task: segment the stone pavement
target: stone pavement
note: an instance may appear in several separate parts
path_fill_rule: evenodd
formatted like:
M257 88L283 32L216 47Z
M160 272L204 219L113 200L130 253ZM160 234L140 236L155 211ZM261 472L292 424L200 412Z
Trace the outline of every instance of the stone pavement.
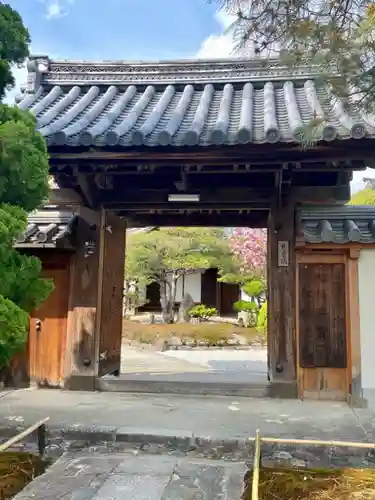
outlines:
M209 367L205 366L198 361L193 360L177 359L170 356L165 356L163 352L158 352L148 348L143 349L131 346L123 345L121 351L121 373L141 373L148 372L156 374L157 373L183 373L190 372L192 373L209 371Z
M135 500L213 500L221 498L239 500L245 473L251 465L253 456L253 437L258 428L264 437L276 437L371 442L375 442L375 415L367 410L353 410L344 404L324 402L305 402L289 400L213 397L174 396L114 393L86 393L36 389L0 393L0 437L4 438L46 416L50 416L47 456L62 457L43 475L17 496L17 500L29 500L36 498L43 500L113 500L124 498ZM262 448L262 463L267 466L328 467L375 467L375 454L373 450L337 446L333 444L327 446L263 443Z
M247 468L245 463L232 463L221 461L196 460L159 455L137 455L120 453L114 454L103 453L103 454L83 452L74 454L67 453L44 474L35 480L18 495L15 500L118 500L216 500L220 499L233 500L240 500L244 478Z
M368 440L375 441L375 416L370 410L353 410L343 403L272 399L233 398L225 396L196 396L137 394L93 392L74 392L51 390L28 389L17 391L0 393L0 429L23 427L50 415L50 428L55 429L69 427L91 429L102 427L106 428L106 434L117 433L163 436L180 436L184 438L202 437L216 439L246 439L254 435L258 428L263 436L269 436L335 440L363 441Z

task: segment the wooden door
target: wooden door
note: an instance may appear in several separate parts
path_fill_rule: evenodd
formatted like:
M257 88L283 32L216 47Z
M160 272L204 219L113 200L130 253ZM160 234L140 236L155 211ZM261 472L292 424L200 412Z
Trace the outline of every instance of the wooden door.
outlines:
M235 284L227 283L220 283L220 306L219 308L221 316L235 316L236 314L233 308L234 303L239 300L240 294L239 286Z
M212 268L206 270L201 276L201 303L208 307L213 308L217 308L218 304L217 305L217 300L218 274L217 269Z
M298 301L299 360L300 374L300 392L302 397L312 398L345 400L348 392L347 355L346 294L346 271L344 262L337 262L313 263L300 263L298 269L299 292Z
M43 272L43 277L54 280L54 289L45 302L36 310L31 315L30 322L29 345L30 381L41 387L58 387L63 386L64 374L64 355L67 325L68 302L69 292L69 272L68 268L62 268L58 269L45 269Z

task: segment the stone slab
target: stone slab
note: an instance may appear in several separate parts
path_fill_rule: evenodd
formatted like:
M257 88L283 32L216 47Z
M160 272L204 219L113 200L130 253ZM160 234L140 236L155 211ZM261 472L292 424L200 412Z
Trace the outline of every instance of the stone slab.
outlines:
M245 463L229 463L221 461L193 460L186 458L179 459L169 456L141 455L135 456L118 453L89 454L82 452L77 454L67 453L44 474L31 483L25 490L15 497L15 500L30 500L34 499L49 500L115 500L129 499L134 500L221 500L239 500L243 489L243 480L247 470Z
M164 491L170 479L168 476L150 475L152 474L144 475L131 474L133 475L121 474L123 475L114 475L109 478L108 479L92 499L93 500L122 500L126 499L137 500L161 500Z

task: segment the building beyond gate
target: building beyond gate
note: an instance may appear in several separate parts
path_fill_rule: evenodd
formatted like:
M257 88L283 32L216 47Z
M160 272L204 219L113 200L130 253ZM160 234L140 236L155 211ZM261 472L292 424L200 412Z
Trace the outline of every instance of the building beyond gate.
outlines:
M53 375L34 374L39 381L74 388L95 388L99 377L120 368L121 318L125 226L225 226L268 227L269 253L269 303L268 337L270 394L306 397L360 400L364 388L368 397L372 393L366 354L361 354L371 341L365 274L371 269L375 214L371 209L359 209L342 206L348 199L352 172L373 165L375 134L370 121L350 116L339 102L332 108L326 108L327 90L316 83L316 70L306 65L293 73L275 59L266 66L259 60L174 61L161 63L87 62L53 61L46 57L33 57L29 62L28 84L18 104L36 115L40 132L47 138L52 174L58 184L51 201L60 211L68 206L74 220L69 229L71 248L48 251L42 236L35 239L43 248L46 269L65 259L69 268L69 288L61 273L56 291L70 288L66 298L56 302L68 304L59 353L60 367ZM322 118L316 146L304 150L299 142L305 125L315 116ZM59 215L44 231L56 239ZM27 245L28 235L19 245ZM31 322L30 344L34 336Z

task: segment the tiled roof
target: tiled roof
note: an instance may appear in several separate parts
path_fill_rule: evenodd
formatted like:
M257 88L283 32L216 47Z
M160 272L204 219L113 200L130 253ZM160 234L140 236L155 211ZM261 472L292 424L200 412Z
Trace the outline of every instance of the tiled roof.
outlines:
M52 248L68 243L69 247L69 237L72 231L72 227L76 217L75 213L68 211L60 211L53 207L46 208L29 215L28 220L28 224L26 232L19 237L15 245L18 248L38 247L45 248L51 247Z
M373 243L375 242L375 207L367 206L327 206L325 207L304 207L297 212L297 218L298 230L305 242L310 243Z
M178 61L150 63L52 61L45 56L32 58L28 65L28 85L18 102L21 109L28 109L36 115L40 132L47 138L49 145L95 146L181 146L234 144L245 143L269 143L298 141L303 128L314 117L322 117L321 136L323 140L375 137L375 121L349 115L339 101L332 108L326 90L315 86L316 71L307 65L293 72L276 60L269 61L267 67L262 60L234 59L210 61Z

